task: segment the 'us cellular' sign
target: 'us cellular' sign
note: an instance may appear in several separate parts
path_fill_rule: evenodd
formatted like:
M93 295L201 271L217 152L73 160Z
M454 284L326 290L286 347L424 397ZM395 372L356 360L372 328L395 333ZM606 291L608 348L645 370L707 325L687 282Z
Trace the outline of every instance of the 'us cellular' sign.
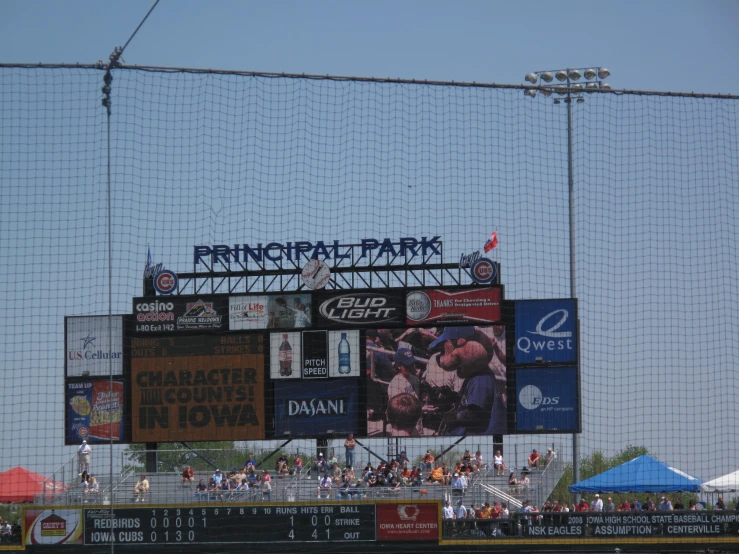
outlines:
M557 299L555 300L530 300L516 301L515 316L516 339L515 348L515 363L544 362L552 362L573 363L577 362L577 299Z

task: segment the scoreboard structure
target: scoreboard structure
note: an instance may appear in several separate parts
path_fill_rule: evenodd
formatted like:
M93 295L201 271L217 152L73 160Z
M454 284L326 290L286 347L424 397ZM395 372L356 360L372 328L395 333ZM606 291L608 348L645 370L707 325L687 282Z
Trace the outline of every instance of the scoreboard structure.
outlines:
M291 267L267 268L276 247L258 250L240 248L239 269L231 269L229 251L196 247L196 263L212 262L205 272L179 275L177 294L164 295L145 285L145 296L132 298L132 313L107 318L103 316L66 318L66 444L78 444L83 439L94 442L147 443L298 438L323 438L351 433L359 437L491 436L500 444L504 435L518 433L571 433L581 430L576 299L514 301L506 299L499 264L491 262L493 279L478 282L464 255L460 264L431 263L417 251L423 243L430 254L443 251L441 240L434 240L362 241L362 245L335 245L328 251L335 261L326 288L315 291L294 283L300 252L287 252ZM405 252L406 258L398 261L368 254L382 243L383 254ZM293 289L271 290L270 283L289 275ZM344 262L358 249L369 259L365 266ZM412 381L399 377L399 359L407 362ZM433 286L408 286L412 279ZM245 291L230 285L233 281L245 283ZM248 263L257 261L257 270L248 270ZM228 269L224 272L214 271L218 264ZM210 293L200 293L210 283Z

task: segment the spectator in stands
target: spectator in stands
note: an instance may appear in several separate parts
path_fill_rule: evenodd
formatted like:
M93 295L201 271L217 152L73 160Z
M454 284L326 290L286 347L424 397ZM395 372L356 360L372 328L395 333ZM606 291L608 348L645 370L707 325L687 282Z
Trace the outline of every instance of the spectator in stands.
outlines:
M350 481L350 485L352 483L356 480L355 472L352 466L348 465L342 473L344 477Z
M94 475L90 475L87 482L85 486L84 493L87 494L96 494L100 492L99 485Z
M471 454L469 449L465 449L461 459L461 464L464 466L470 464L471 461L473 456Z
M517 482L519 486L520 486L523 493L525 493L529 490L530 484L530 479L528 478L528 474L522 470L521 474L521 478Z
M247 459L244 465L244 470L248 472L249 467L253 467L256 468L256 462L254 459L253 454L249 454Z
M540 456L537 450L533 449L532 453L528 457L528 469L540 469Z
M5 543L10 543L12 535L12 528L9 522L6 522L0 526L0 542Z
M544 466L547 467L551 464L555 462L556 458L556 454L552 448L548 448L544 460Z
M406 454L406 450L402 450L396 457L396 458L397 463L401 466L401 468L404 463L410 463L410 461Z
M621 512L624 511L631 511L631 506L627 499L623 499L622 501L617 508L617 511Z
M578 512L589 512L589 506L583 497L578 505L576 506L575 511Z
M591 512L602 512L603 510L603 502L600 497L599 494L595 494L594 498L590 505L589 510Z
M447 499L444 504L444 506L442 511L442 515L444 520L450 520L454 519L454 510L449 499Z
M254 466L250 466L247 471L246 478L250 488L254 488L258 486L260 482L259 476L257 474Z
M195 490L195 495L199 502L200 501L208 498L208 492L207 494L208 487L204 479L200 479L200 482L196 485Z
M265 469L263 474L261 486L262 496L262 501L271 501L272 495L272 490L271 479L267 470Z
M692 511L696 511L700 509L694 499L690 499L692 500L689 500L689 505L688 510Z
M232 496L232 489L231 480L225 477L218 486L219 492L217 496L218 500L229 500Z
M723 497L719 496L718 500L715 505L715 510L717 510L721 511L726 510L726 508Z
M664 496L663 496L659 505L659 510L662 511L672 511L673 507L671 502L668 497Z
M474 466L474 471L479 471L484 467L484 463L482 454L480 450L477 450L474 457L472 461L472 465Z
M134 486L134 502L144 502L147 494L150 488L150 484L145 475L141 475L139 480Z
M441 467L434 467L430 472L426 482L431 483L435 483L444 484L443 471Z
M497 450L493 460L493 464L496 476L503 476L506 469L505 462L500 450Z
M607 497L608 502L605 508L606 513L607 512L614 512L616 511L616 507L614 503L613 502L612 497Z
M458 520L462 520L466 519L467 514L467 510L464 504L462 499L457 500L457 506L456 510L455 517Z
M217 469L212 478L216 483L219 487L223 479L223 477L222 473L220 469Z
M515 476L515 472L511 471L508 480L509 492L512 494L518 494L520 491L519 486L518 488L519 483Z
M632 511L640 511L642 510L642 506L641 504L636 497L634 497L630 505L631 512Z
M554 500L551 511L555 513L558 513L562 511L562 507L559 502L558 500Z
M351 498L350 493L350 481L345 479L339 487L337 491L337 499L342 500Z
M421 471L429 471L434 468L434 463L435 459L430 450L427 451L419 465Z
M85 439L77 450L78 456L78 461L79 471L78 476L82 476L83 472L89 473L90 467L90 463L92 450Z
M338 465L338 460L335 455L334 451L330 451L330 453L327 462L327 467L329 471L333 471Z
M276 466L276 472L279 477L283 477L291 472L290 471L288 463L288 459L286 455L282 455L278 460Z
M332 482L328 475L324 475L320 480L317 489L317 498L327 498L330 496L330 492L332 487Z
M642 506L642 510L645 511L655 511L656 507L650 496L647 496L645 503Z
M85 470L84 470L79 477L80 477L80 482L79 484L84 487L86 484L88 480L89 475L87 471Z
M185 465L183 469L181 475L181 489L187 483L190 487L194 481L194 471L189 465Z
M233 498L237 499L243 499L248 491L249 487L248 481L244 477L234 488Z
M349 433L346 440L344 444L345 448L345 461L347 466L354 466L354 456L356 444L353 433Z
M442 484L447 486L451 484L452 474L452 472L447 468L446 464L442 464L442 475L443 477Z
M320 451L315 459L314 459L312 467L308 470L308 478L312 477L311 476L311 472L314 471L316 472L317 479L320 479L321 474L326 474L327 470L327 465L323 455Z
M676 501L674 504L673 509L677 511L678 510L683 510L686 508L685 507L680 497L678 496Z
M455 473L451 482L452 492L452 496L464 496L467 486L467 479L463 474Z
M303 462L302 458L298 453L295 458L293 464L295 472L299 474L302 473L303 466Z

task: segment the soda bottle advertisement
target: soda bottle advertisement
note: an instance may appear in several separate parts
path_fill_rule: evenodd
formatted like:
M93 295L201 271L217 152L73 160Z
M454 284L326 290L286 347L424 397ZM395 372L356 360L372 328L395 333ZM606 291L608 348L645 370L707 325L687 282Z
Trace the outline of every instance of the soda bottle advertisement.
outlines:
M282 344L280 345L278 357L280 368L280 376L289 377L292 373L293 352L290 343L289 343L287 334L282 334Z

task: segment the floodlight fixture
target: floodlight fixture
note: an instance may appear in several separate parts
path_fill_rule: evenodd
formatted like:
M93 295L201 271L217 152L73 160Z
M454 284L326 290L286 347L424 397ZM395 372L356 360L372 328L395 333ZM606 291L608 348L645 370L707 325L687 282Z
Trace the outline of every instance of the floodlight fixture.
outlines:
M584 73L584 78L587 80L591 80L595 78L597 74L595 70L591 68L590 69L586 69Z
M555 75L556 79L560 81L566 81L568 77L566 72L564 70L560 70L555 73Z
M552 92L551 89L545 88L540 89L540 91L544 97L548 97L551 96Z
M587 83L585 87L586 92L590 93L594 90L598 88L598 87L597 83L591 82L592 83Z
M606 68L599 68L598 73L598 78L601 79L605 79L611 75L610 71Z
M577 84L573 84L571 88L577 93L581 92L583 89L583 85L578 83Z
M558 94L563 96L567 94L567 89L566 85L557 85L555 88Z
M611 85L605 82L601 82L600 85L600 89L605 90L611 90Z
M527 89L524 91L524 95L533 98L536 96L536 90L531 89Z
M577 100L578 103L582 103L584 102L584 98L580 97L578 97Z
M544 81L548 83L552 82L553 78L553 77L552 73L547 71L540 74L540 78Z
M536 84L538 76L536 73L530 73L526 75L525 80L533 84Z
M576 81L580 79L581 75L580 71L576 69L572 69L568 71L568 76L570 80Z

